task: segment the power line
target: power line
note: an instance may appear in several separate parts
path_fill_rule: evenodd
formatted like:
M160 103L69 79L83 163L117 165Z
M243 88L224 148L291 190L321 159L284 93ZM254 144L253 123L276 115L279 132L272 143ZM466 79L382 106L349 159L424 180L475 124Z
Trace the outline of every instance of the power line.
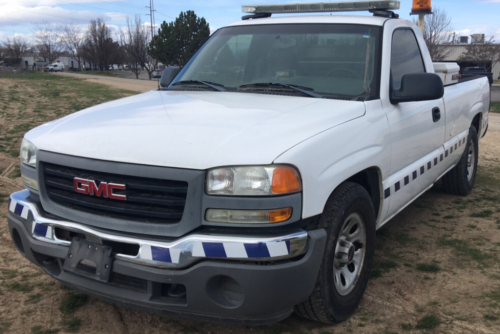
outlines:
M155 12L163 16L173 19L176 19L174 17L170 16L158 11Z

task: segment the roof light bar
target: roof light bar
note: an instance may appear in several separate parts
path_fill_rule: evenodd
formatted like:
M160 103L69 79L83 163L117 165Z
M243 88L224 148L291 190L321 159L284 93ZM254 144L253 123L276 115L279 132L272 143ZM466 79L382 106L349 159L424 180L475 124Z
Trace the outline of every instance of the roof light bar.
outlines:
M306 3L288 4L262 5L252 5L242 6L242 12L249 14L270 13L274 14L287 13L307 13L330 12L368 11L371 10L395 10L400 8L400 1L356 1L346 2L341 2Z

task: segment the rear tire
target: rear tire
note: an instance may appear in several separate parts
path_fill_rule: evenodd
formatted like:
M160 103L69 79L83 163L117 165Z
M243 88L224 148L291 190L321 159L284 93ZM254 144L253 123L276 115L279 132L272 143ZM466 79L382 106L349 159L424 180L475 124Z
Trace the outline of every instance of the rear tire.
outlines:
M477 172L478 156L478 137L476 128L472 125L469 130L469 134L465 150L458 164L443 177L442 182L444 191L451 194L466 196L471 192L474 186Z
M320 220L320 228L324 228L327 233L327 242L321 268L312 294L308 299L295 307L296 313L308 319L325 323L337 323L345 320L351 316L359 305L367 285L373 261L375 237L375 215L372 201L366 190L358 184L347 182L338 187L330 197Z

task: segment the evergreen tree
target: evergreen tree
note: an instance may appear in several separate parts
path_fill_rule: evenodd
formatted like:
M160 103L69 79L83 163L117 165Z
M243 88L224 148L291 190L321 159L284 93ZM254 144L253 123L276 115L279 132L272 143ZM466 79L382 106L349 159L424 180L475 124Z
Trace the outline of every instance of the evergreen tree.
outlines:
M173 22L168 23L163 21L157 35L154 36L148 48L149 55L167 65L171 65L184 66L197 51L208 39L210 35L209 25L204 18L198 18L193 10L185 12L181 12L178 18Z

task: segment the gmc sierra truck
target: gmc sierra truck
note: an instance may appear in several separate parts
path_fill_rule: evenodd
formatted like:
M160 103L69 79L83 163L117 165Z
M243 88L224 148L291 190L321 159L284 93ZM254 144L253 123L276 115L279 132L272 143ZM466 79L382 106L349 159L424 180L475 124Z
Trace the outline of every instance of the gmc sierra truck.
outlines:
M440 179L446 192L463 196L470 194L475 182L478 159L478 143L487 131L490 93L487 77L458 82L458 65L442 63L433 64L419 29L411 22L399 19L393 10L399 8L398 0L243 6L244 20L217 30L183 68L169 67L163 73L159 90L95 106L38 127L25 134L20 153L22 178L26 189L10 196L8 225L15 246L28 259L61 283L110 302L169 315L212 321L258 324L280 321L294 312L319 322L334 323L347 319L355 310L365 292L374 256L375 232ZM374 16L335 16L329 12L369 10ZM278 17L274 14L325 13L329 15L294 15Z

